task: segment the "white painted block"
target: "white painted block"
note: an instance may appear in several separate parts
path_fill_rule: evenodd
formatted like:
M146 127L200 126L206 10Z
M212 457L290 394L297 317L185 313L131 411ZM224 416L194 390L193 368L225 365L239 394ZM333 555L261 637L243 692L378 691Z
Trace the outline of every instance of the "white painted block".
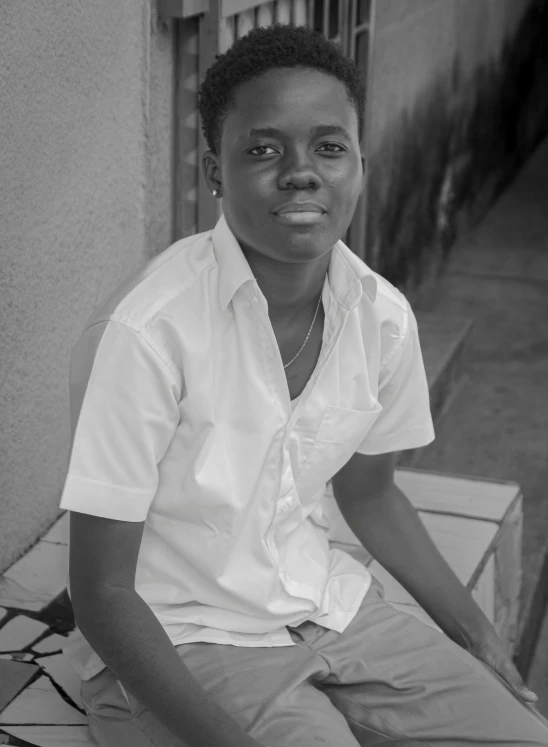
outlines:
M479 578L471 593L476 603L484 613L491 623L495 625L495 586L496 582L495 575L495 555L491 554L482 573Z
M479 521L474 519L442 514L434 514L419 512L420 517L440 552L464 585L469 583L475 571L483 560L500 527L497 523L489 521Z
M396 470L394 481L418 511L420 517L440 552L462 582L467 586L476 602L492 622L508 653L513 654L517 636L521 582L521 549L523 514L521 489L517 483L480 478L470 478L409 468ZM342 549L362 546L338 510L330 481L326 487L322 506L330 527L328 535L331 544ZM397 604L412 604L415 600L379 565L365 563L387 587L388 600Z
M522 538L523 516L522 500L520 499L511 509L505 518L498 537L495 555L495 627L500 638L504 641L509 652L513 652L518 640L522 575L521 561L522 555Z
M512 502L520 493L519 484L511 482L499 482L478 477L468 478L409 469L395 469L395 482L418 510L440 511L444 513L454 513L458 515L497 521L501 521Z

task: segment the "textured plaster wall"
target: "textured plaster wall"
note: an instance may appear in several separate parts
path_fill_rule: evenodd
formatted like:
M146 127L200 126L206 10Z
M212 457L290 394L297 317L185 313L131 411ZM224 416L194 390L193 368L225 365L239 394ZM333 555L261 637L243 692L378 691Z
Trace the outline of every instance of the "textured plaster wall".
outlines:
M548 129L548 48L544 40L548 31L548 4L543 0L378 0L370 88L370 115L367 147L369 162L367 222L367 239L362 255L377 270L412 297L426 278L438 276L456 237L482 215Z
M498 55L508 34L512 34L519 20L528 7L530 0L421 0L377 0L375 26L373 67L374 71L374 84L372 90L372 112L370 146L376 147L387 128L402 111L411 107L422 92L443 74L450 74L455 60L462 75L474 74L475 70L489 58Z
M127 274L172 241L172 34L169 25L156 22L147 0L98 0L76 3L65 0L50 4L35 0L0 4L1 43L0 48L0 142L0 401L0 572L22 554L58 516L58 503L66 471L69 445L68 371L70 351L91 311Z

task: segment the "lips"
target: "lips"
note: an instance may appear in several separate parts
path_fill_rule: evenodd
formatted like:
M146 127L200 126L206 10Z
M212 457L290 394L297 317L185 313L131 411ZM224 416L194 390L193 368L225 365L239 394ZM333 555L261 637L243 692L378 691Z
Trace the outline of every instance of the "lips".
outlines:
M271 211L278 215L297 213L317 213L321 214L326 212L325 207L313 202L290 202L292 203L287 203Z

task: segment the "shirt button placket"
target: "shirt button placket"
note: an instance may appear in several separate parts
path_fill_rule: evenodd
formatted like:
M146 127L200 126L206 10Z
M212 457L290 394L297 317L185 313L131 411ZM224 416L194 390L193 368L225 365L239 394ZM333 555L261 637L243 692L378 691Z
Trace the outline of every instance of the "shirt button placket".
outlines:
M287 513L290 509L292 505L293 501L292 496L286 496L278 502L278 511L281 513Z

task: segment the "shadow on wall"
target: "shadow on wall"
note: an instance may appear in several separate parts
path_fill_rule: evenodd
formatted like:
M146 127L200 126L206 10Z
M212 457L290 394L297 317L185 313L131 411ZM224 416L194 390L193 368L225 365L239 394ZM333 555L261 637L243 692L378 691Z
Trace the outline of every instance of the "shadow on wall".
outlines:
M445 265L456 236L481 218L500 193L514 177L529 155L548 132L548 2L535 0L523 17L514 36L505 42L500 56L477 69L471 79L460 82L458 61L454 62L452 74L438 80L425 91L411 110L403 113L386 133L370 159L366 262L405 293L419 286L427 274L439 277Z

